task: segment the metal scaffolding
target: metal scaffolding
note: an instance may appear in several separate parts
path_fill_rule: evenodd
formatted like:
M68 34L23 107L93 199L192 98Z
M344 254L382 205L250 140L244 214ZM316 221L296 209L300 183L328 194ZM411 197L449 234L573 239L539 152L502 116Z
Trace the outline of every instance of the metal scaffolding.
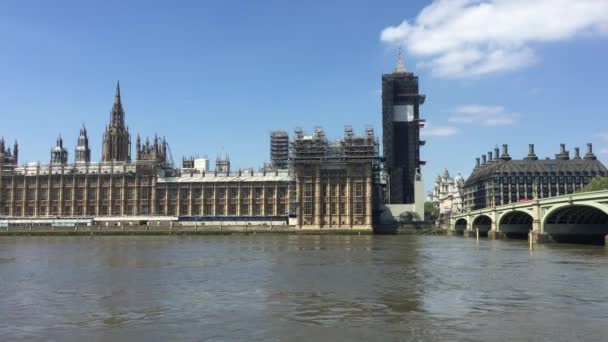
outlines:
M288 167L289 153L289 137L286 131L275 130L277 131L271 131L270 138L270 156L272 167L280 169Z

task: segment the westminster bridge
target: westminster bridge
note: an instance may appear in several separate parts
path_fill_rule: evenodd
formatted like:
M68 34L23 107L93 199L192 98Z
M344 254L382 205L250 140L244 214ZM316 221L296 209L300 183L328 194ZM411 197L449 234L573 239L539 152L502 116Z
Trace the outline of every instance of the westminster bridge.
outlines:
M493 238L507 237L514 238L525 238L530 236L533 242L538 243L555 241L560 242L584 242L601 243L605 238L608 244L608 190L602 190L533 200L469 211L454 215L450 219L450 230L454 233L472 236L477 235Z

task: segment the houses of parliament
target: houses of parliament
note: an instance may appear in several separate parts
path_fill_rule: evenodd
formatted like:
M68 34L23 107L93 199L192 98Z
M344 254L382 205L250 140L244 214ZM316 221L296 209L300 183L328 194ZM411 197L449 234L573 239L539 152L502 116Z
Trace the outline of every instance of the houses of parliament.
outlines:
M372 220L374 166L378 160L378 140L371 129L360 135L355 135L350 128L345 131L345 137L335 142L328 141L320 128L311 136L298 131L293 141L283 140L284 150L293 150L293 156L287 161L287 155L276 165L258 170L230 170L230 159L218 158L215 169L210 169L208 159L185 159L181 168L174 165L166 139L155 136L144 141L137 135L135 146L135 156L131 154L131 134L126 124L120 88L117 84L109 122L103 135L101 162L92 162L87 129L83 126L80 130L72 162L60 136L51 150L48 163L19 164L19 147L16 141L12 149L0 139L0 221L13 222L52 219L78 219L123 218L142 221L165 217L187 217L215 222L222 221L272 222L307 227L371 228Z

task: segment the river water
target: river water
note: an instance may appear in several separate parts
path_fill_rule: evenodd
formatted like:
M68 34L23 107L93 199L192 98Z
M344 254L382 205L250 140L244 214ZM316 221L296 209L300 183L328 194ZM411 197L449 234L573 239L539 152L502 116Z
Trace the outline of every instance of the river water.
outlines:
M543 245L530 252L526 241L476 241L470 238L436 236L240 236L162 237L7 237L0 239L0 341L184 341L317 340L346 341L593 341L608 340L608 249L596 246Z

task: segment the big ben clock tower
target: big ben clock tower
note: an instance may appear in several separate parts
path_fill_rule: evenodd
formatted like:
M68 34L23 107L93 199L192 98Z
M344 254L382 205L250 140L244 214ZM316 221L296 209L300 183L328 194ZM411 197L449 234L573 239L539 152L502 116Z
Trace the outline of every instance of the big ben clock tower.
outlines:
M382 75L382 121L383 135L382 139L385 162L384 167L387 173L388 204L410 204L423 205L424 198L420 167L426 163L420 160L420 146L425 144L420 139L420 128L424 126L424 119L420 119L419 107L424 103L425 96L419 93L418 77L411 72L407 72L402 57L400 48L396 67L392 73Z

